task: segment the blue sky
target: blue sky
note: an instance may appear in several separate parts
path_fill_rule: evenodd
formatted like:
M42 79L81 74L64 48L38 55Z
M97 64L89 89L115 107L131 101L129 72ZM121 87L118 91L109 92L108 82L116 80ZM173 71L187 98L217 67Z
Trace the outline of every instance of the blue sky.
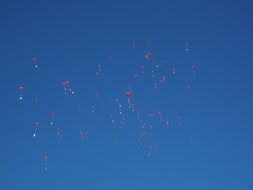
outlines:
M252 11L252 2L248 1L110 1L0 1L0 7L0 56L1 102L0 164L0 189L6 190L13 189L108 189L112 190L145 189L201 190L228 189L233 190L242 189L249 190L253 188L252 113L252 46L253 42ZM130 83L133 93L129 110L125 94ZM117 98L121 104L126 124L121 126L122 117L119 113ZM65 96L62 84L65 79L71 81ZM19 100L19 85L24 85L23 100ZM33 138L36 120L40 124L36 138ZM144 56L148 51L154 55L151 61L147 61ZM155 115L154 122L148 116L149 106ZM55 112L54 125L50 125L50 112ZM44 155L48 155L48 170L45 171ZM147 140L141 128L140 119L145 123L144 131L147 135ZM80 131L88 131L87 137L80 138ZM33 67L32 57L36 57L38 68ZM160 84L159 79L163 76L167 77L165 84ZM96 76L97 64L101 64L101 72ZM145 65L145 73L140 72L141 65ZM167 119L170 124L168 128L163 127ZM61 130L62 139L57 133L57 127ZM194 76L192 65L196 66L196 75ZM136 113L138 109L141 113L139 121ZM150 73L152 68L155 72L155 78ZM172 68L176 68L176 75L172 74ZM154 82L158 83L158 89L154 89ZM100 93L99 101L96 97L96 91ZM111 114L115 118L115 123L111 122ZM70 93L69 88L75 91L74 96ZM158 116L158 112L162 112L162 120ZM186 52L185 42L190 46ZM91 114L93 105L96 113ZM191 90L187 90L187 85L191 85ZM113 105L109 104L109 99L113 100ZM138 72L138 78L132 77ZM38 98L38 105L33 101ZM133 42L137 47L132 48ZM154 68L158 63L159 69ZM99 105L102 101L103 109Z

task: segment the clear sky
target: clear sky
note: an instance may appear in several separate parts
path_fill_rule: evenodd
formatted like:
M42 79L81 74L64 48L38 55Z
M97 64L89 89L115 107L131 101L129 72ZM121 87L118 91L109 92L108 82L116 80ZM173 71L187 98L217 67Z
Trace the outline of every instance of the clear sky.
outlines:
M252 125L253 69L252 62L253 24L252 1L211 1L207 0L147 1L51 1L14 1L0 0L0 72L1 86L0 101L1 109L0 122L0 190L37 190L54 189L67 190L71 189L108 190L170 189L177 190L253 190L253 132ZM125 92L129 93L129 102ZM20 85L25 89L20 92Z

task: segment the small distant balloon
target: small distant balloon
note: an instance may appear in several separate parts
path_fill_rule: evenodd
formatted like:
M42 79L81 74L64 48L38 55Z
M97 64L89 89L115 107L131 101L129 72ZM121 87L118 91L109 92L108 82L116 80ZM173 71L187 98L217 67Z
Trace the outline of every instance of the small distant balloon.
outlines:
M187 53L189 50L189 46L188 42L185 42L185 49Z
M71 88L70 87L70 81L68 80L66 80L62 82L62 87L63 85L65 95L69 94L68 93L69 91L69 93L74 95L75 93L75 91Z
M34 139L37 135L37 134L39 127L40 123L39 125L39 121L36 121L35 124L35 130L33 135Z
M88 135L88 132L86 131L80 131L80 136L82 140Z
M147 42L147 46L150 48L152 45L152 43L149 39Z
M153 58L153 54L150 52L146 52L144 55L144 56L147 61L151 61Z
M96 73L97 76L101 74L102 70L102 65L101 64L97 64L97 68Z
M193 63L191 67L192 69L193 76L196 76L196 65L194 64Z
M62 138L63 137L62 133L61 128L58 127L56 130L56 133L58 137Z
M178 125L181 126L182 125L181 116L179 115L177 115L176 118Z
M50 113L51 119L51 120L50 124L53 125L54 125L54 123L55 113L53 112Z
M48 165L47 161L48 163L48 158L49 158L47 154L46 153L43 157L44 162L45 166L45 171L49 170L48 169Z
M108 61L111 62L112 60L112 56L110 54L108 57Z
M134 43L132 43L131 46L134 50L136 48L136 44Z
M38 104L39 103L39 99L37 98L34 99L35 104Z
M176 68L174 66L172 69L172 74L175 75L176 73Z
M192 87L189 83L186 87L189 92L192 92Z
M22 86L19 86L19 94L20 92L19 100L22 100L23 98L24 86L20 85Z
M38 68L37 59L36 57L32 57L32 63L33 63L35 68Z

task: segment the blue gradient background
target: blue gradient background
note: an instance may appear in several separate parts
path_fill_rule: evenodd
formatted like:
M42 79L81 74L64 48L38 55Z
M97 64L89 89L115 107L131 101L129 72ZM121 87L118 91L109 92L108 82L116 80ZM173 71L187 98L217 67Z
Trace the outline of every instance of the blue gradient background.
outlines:
M56 189L66 190L73 189L106 189L111 190L162 189L185 190L183 189L206 190L253 190L253 174L252 83L252 51L253 34L252 20L252 1L109 1L2 1L0 3L0 68L1 90L0 97L1 113L0 148L1 152L0 163L0 190L26 189ZM179 113L183 116L182 126L173 125L167 130L158 130L154 136L154 142L159 150L148 159L145 151L135 142L136 124L130 113L127 127L115 133L104 113L97 113L95 118L90 115L91 105L96 102L95 92L99 90L105 98L118 97L125 101L123 93L127 88L129 80L141 63L148 39L152 41L152 49L154 55L175 65L184 72L177 74L178 78L170 81L166 87L161 89L148 100L144 100L140 95L134 102L150 104L168 114L174 116ZM52 110L56 113L56 125L62 128L64 139L57 139L55 131L49 124ZM62 80L69 80L76 91L76 97L65 96L61 84ZM193 64L197 64L197 76L193 80L186 68ZM39 120L41 124L37 139L32 138L35 120ZM21 103L18 99L18 88L22 83L25 87L24 99ZM96 64L103 64L102 75L100 79L95 78ZM79 130L89 130L88 138L80 142ZM183 87L190 80L193 85L193 92L189 95ZM36 72L31 61L32 56L38 57L39 68ZM43 154L49 154L47 173L44 169ZM190 51L186 56L184 47L185 40L189 43ZM138 91L144 91L146 83L138 85ZM113 141L115 134L119 139L119 143L114 146ZM130 46L133 41L137 46L134 53ZM39 106L34 105L33 99L39 97ZM185 138L187 134L192 134L192 141ZM80 112L76 112L76 104L80 104ZM108 63L107 57L112 55L112 61Z

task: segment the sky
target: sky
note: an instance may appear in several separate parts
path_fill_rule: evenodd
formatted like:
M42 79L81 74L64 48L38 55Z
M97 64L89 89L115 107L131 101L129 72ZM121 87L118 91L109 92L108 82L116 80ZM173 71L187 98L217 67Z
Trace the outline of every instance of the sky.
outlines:
M253 189L253 162L252 95L253 68L252 64L253 24L252 2L248 0L236 1L181 0L175 1L144 0L136 1L64 1L30 1L15 1L0 0L0 77L1 83L0 104L0 151L0 189L5 190L24 189L29 190L62 189L117 190L162 189L185 190L222 190Z

